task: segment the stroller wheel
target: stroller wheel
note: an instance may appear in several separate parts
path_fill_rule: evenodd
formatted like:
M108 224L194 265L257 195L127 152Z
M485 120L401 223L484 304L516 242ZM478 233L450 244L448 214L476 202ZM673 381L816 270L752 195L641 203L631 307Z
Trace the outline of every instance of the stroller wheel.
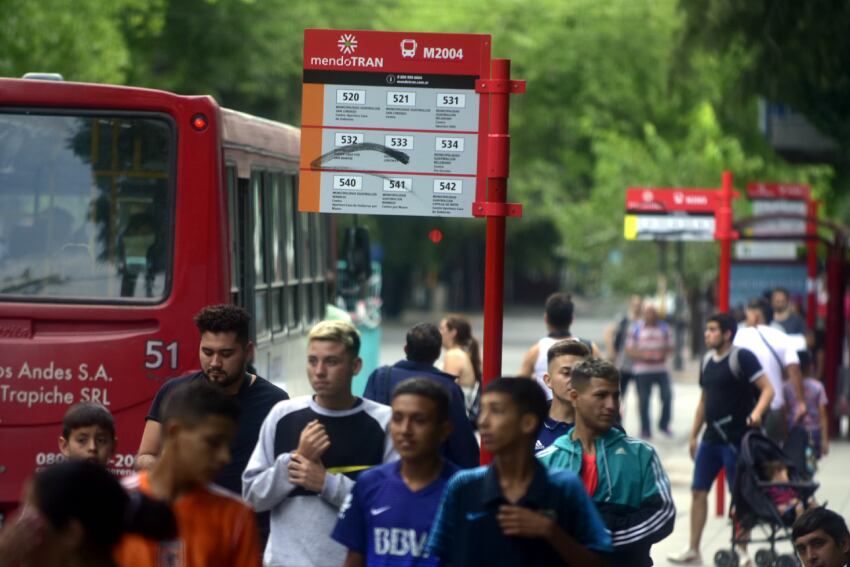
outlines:
M797 567L799 564L795 556L791 555L781 555L777 557L773 565L776 567Z
M718 550L714 556L714 563L716 567L738 567L739 563L739 559L737 553L731 550Z
M772 567L777 558L776 553L768 549L761 549L756 552L755 557L755 562L758 567Z

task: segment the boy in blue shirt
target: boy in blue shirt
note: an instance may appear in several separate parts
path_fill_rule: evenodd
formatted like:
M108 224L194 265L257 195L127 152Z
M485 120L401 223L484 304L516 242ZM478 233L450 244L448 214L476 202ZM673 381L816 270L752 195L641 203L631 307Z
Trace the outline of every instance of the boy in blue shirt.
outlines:
M459 472L450 479L434 523L427 548L430 554L439 557L441 563L456 567L479 566L510 566L539 567L568 564L573 567L603 565L611 548L611 540L599 515L577 476L568 470L548 471L532 456L537 433L547 411L546 396L536 381L518 378L500 378L489 384L482 397L478 423L483 447L493 455L493 463L489 466Z
M438 382L425 378L413 378L403 381L394 389L391 400L392 413L389 428L394 447L402 460L376 467L361 474L341 508L338 521L331 537L348 548L344 567L376 566L415 567L437 566L437 560L426 553L425 546L432 521L449 478L459 468L440 457L440 448L451 432L449 417L449 394Z

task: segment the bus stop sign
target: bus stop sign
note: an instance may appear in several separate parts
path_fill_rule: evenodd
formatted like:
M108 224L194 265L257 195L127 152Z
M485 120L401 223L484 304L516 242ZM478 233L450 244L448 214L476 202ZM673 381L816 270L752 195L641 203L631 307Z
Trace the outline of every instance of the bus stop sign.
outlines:
M488 98L476 92L476 80L490 77L490 35L480 35L307 29L305 33L299 200L300 211L446 217L473 217L473 202L483 200L486 181Z
M715 239L715 212L719 205L719 192L715 189L628 188L626 198L626 213L624 219L624 235L627 240L679 240L710 241Z

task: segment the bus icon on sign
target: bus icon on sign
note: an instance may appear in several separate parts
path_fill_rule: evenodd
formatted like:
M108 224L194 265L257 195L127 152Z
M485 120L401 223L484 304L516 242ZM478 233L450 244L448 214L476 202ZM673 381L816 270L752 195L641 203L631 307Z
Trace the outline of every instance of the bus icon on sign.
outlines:
M400 44L402 57L407 58L412 58L416 55L417 44L416 40L412 39L403 39Z

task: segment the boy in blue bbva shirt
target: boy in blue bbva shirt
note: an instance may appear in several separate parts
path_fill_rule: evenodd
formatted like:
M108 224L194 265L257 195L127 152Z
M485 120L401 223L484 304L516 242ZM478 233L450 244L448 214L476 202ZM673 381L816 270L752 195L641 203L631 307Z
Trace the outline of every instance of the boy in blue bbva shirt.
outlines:
M339 519L332 534L333 539L348 548L345 567L374 566L413 567L437 566L437 560L427 554L425 547L432 522L448 480L459 468L440 457L440 448L451 432L449 417L449 394L438 382L424 378L411 378L398 384L391 397L392 414L389 426L389 433L401 460L376 467L361 474L340 510Z

